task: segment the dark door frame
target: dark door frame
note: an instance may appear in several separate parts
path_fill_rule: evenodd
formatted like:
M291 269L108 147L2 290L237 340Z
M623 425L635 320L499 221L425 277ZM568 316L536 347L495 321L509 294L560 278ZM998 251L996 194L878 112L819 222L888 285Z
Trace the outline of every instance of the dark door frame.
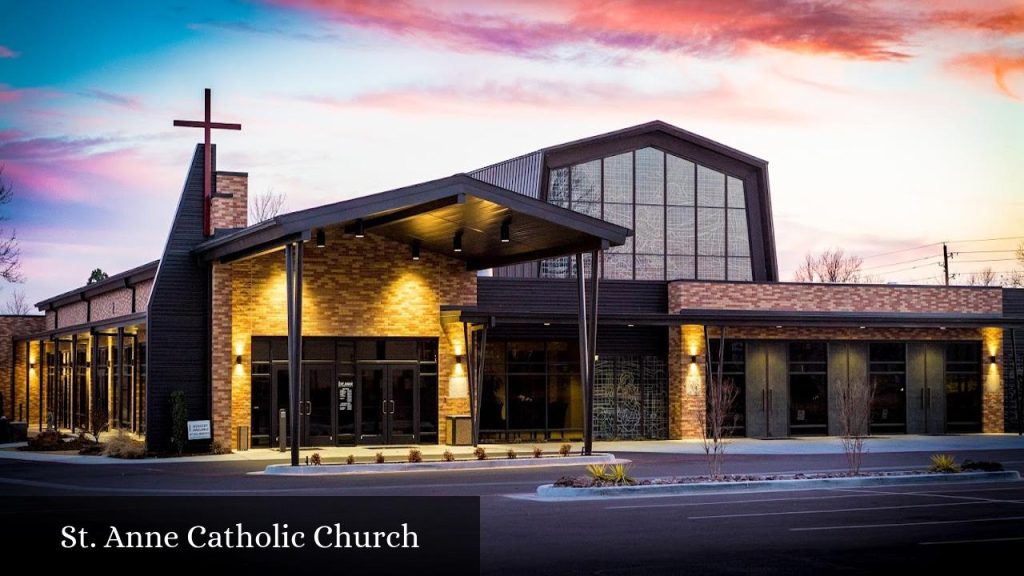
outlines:
M419 404L419 362L413 361L377 360L379 361L357 361L356 366L355 403L355 441L357 445L381 445L415 443L419 442L421 408ZM384 371L381 395L382 399L381 413L382 417L381 434L364 439L362 434L363 412L363 390L364 386L363 371L376 368ZM409 369L413 370L412 403L412 434L396 434L394 430L394 419L395 409L392 370Z

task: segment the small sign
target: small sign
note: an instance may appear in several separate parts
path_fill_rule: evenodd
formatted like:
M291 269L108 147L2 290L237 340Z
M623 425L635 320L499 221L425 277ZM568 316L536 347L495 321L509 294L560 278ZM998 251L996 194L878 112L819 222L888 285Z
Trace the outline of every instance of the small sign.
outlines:
M211 438L211 428L209 420L200 420L196 421L187 421L188 440L205 440Z
M797 421L804 421L806 416L805 410L801 409L797 409Z
M352 411L353 407L353 402L354 382L350 380L339 379L338 378L338 383L339 411Z

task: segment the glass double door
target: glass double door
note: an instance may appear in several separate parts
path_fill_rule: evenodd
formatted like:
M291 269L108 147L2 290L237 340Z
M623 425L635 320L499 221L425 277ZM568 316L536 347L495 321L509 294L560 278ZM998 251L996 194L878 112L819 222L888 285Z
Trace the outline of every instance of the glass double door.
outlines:
M335 426L332 410L332 384L334 380L334 367L330 365L303 365L298 408L300 445L307 446L328 445L333 443ZM274 374L276 383L274 394L278 410L285 410L287 430L280 430L280 421L277 413L270 415L254 415L267 400L254 392L253 404L254 414L253 421L264 421L269 417L272 428L272 437L277 439L281 433L287 438L291 431L291 415L288 366L275 366Z
M417 393L417 367L413 364L360 364L357 370L358 385L357 404L357 414L358 444L399 444L414 443L416 439L416 425L418 414L416 403Z

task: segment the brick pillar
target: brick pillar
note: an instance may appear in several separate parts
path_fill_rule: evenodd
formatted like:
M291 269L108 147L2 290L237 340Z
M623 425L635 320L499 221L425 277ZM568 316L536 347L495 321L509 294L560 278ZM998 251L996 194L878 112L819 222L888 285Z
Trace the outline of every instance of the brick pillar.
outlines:
M670 327L668 344L669 412L669 439L700 438L700 417L705 408L705 354L704 327L697 325L687 325L679 327ZM696 363L691 363L691 358L696 355Z
M212 323L211 356L212 430L213 440L219 442L226 447L233 447L234 435L234 424L232 418L232 373L234 356L232 346L232 288L231 265L215 263L212 269Z
M215 191L211 204L211 222L214 230L221 229L244 228L248 225L247 185L248 173L234 172L219 172L215 173Z
M1003 377L1002 328L981 328L983 342L982 351L982 431L986 433L999 433L1004 432L1004 381ZM990 362L992 355L996 360L995 364Z

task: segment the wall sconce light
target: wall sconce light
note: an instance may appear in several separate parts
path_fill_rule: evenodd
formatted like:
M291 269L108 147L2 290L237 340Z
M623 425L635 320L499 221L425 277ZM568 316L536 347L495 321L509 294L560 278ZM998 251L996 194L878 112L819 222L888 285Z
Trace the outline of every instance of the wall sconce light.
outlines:
M241 366L242 364L242 356L243 355L240 354L236 355L235 362L236 366Z
M988 358L988 362L991 364L995 364L997 360L997 359L996 355L990 355Z
M697 362L697 355L691 355L690 358L690 363L692 364L696 364Z
M456 354L455 357L455 363L461 365L463 362L463 355L461 354Z
M415 241L411 246L411 250L412 260L417 261L420 259L420 245L419 241Z
M453 252L462 252L463 248L462 242L463 234L462 230L455 232L453 243Z
M29 365L30 370L34 370L35 368L35 362L30 360Z
M501 229L500 241L503 243L510 243L510 219L507 219L502 222Z
M355 238L364 238L365 232L363 221L361 219L356 221L356 227Z
M326 235L325 231L321 228L322 229L317 229L315 237L316 248L324 248L326 245Z

